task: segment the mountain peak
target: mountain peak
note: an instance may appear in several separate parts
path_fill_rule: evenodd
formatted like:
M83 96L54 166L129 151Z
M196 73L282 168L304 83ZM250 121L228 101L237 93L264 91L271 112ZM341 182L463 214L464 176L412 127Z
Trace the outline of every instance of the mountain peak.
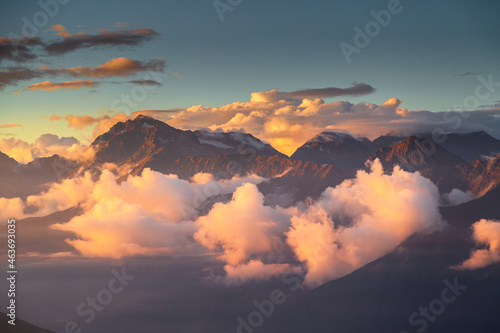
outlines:
M441 146L432 141L421 139L415 136L410 136L399 143L386 147L381 148L370 157L370 160L379 159L386 170L393 168L395 165L399 165L403 168L417 170L432 168L452 167L456 165L466 163L463 159L453 154Z

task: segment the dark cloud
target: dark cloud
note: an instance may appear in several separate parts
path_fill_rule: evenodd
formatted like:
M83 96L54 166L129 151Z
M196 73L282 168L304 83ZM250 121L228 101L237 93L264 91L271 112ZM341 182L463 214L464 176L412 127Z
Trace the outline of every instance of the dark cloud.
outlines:
M74 77L86 77L90 78L113 77L125 77L132 76L140 72L163 72L166 66L166 62L163 58L146 61L141 61L124 58L115 58L103 64L98 65L94 67L85 67L81 66L68 68L62 68L54 69L43 65L41 68L36 70L25 67L10 67L0 71L0 90L2 90L8 85L14 85L18 82L49 76L66 75ZM162 84L152 80L134 80L125 82L114 82L117 83L130 83L153 86L158 86Z
M45 50L48 55L58 55L84 48L109 47L124 46L135 46L160 34L152 29L142 28L144 29L110 31L106 30L100 30L100 33L93 35L78 33L72 35L65 31L65 28L59 24L48 29L58 31L57 35L63 38L60 40L45 42L38 37L22 37L16 38L0 37L0 61L7 60L18 62L24 62L33 60L40 56L40 52L35 52L35 47L40 47L40 51Z
M36 70L29 69L25 67L12 67L4 70L0 70L0 90L2 90L8 85L15 85L18 81L22 81L42 77L42 73L40 71Z
M4 60L9 60L19 62L23 62L35 59L36 55L32 52L32 48L36 46L43 46L43 42L41 41L39 37L26 37L14 38L0 37L0 62Z
M137 85L152 86L162 86L162 84L156 81L152 80L130 80L132 81L128 81L128 83L137 84Z
M158 33L152 29L136 29L134 30L122 30L114 32L106 30L101 30L100 34L93 35L81 34L81 33L68 36L63 38L63 40L45 44L44 48L48 53L50 55L58 55L84 48L106 47L127 46L135 46L145 41L149 40L153 37L158 35Z
M342 96L357 96L369 94L375 92L375 88L367 84L362 83L358 84L353 84L353 86L348 88L340 88L332 87L313 89L308 89L290 92L284 92L278 93L284 97L299 99L303 99L306 98L310 99L323 98L328 98Z

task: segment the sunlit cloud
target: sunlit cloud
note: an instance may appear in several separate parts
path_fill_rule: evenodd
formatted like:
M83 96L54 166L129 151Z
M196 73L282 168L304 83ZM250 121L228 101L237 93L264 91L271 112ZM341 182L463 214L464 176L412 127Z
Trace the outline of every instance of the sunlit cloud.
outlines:
M459 265L454 267L455 269L470 270L479 269L495 263L500 262L500 221L482 219L472 225L473 234L472 237L478 247L484 247L481 249L477 249L472 252L469 258Z
M19 124L11 123L13 124L0 124L0 128L11 128L20 127L23 125Z
M28 163L39 157L48 157L55 154L75 160L79 160L87 159L93 156L93 152L85 146L80 143L75 137L62 137L52 134L43 134L31 144L25 141L12 138L0 140L0 151L12 158L21 163Z
M310 206L305 211L291 217L291 227L287 234L287 242L292 248L298 259L304 262L308 269L305 279L305 284L310 287L315 287L333 279L339 278L392 251L405 239L414 233L440 229L445 223L442 219L438 210L439 194L435 185L418 173L408 173L396 167L391 175L384 174L381 163L377 160L372 163L370 172L358 171L356 179L348 180L334 188L328 188L321 196L318 202Z
M98 86L99 82L91 80L77 80L73 81L67 81L59 83L48 81L41 82L39 83L35 83L27 87L31 91L39 90L48 91L55 91L61 89L68 89L73 90L85 88L92 88Z

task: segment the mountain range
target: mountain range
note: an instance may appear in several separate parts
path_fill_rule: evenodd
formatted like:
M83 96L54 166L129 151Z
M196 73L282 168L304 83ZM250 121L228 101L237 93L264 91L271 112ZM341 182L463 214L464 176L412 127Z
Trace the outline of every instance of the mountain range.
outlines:
M435 183L442 195L456 189L470 192L472 201L440 208L441 215L449 223L443 230L430 234L414 234L393 251L344 277L292 298L264 323L258 332L416 332L407 319L411 314L439 297L445 282L457 280L468 288L424 331L429 332L494 332L499 326L500 264L473 271L456 271L449 267L466 259L474 247L471 237L471 224L483 218L499 219L500 212L500 141L484 132L462 134L450 133L439 143L426 133L405 137L389 134L373 140L344 133L326 131L310 139L289 157L279 152L270 145L247 133L180 130L150 117L139 116L135 119L115 124L110 130L96 138L89 148L95 153L93 159L77 162L56 155L37 159L24 166L0 152L0 197L23 197L41 192L54 182L88 172L97 175L109 162L118 165L116 176L121 182L131 175L139 175L147 168L166 174L174 174L183 179L189 179L198 173L210 173L217 179L226 179L236 176L256 175L268 179L257 186L265 197L265 204L287 207L310 198L316 200L327 187L334 186L354 177L357 170L367 168L367 161L380 160L386 174L390 174L396 166L411 172L417 171ZM55 221L62 224L78 213L75 208L44 218L29 218L20 222L35 229L21 231L28 243L41 235L46 239L64 240L69 234L48 228ZM227 196L207 199L206 210L217 202L231 200ZM45 253L45 249L27 246L26 251ZM207 319L206 325L219 332L218 324ZM71 251L70 245L65 245L57 251ZM29 327L26 332L47 332Z

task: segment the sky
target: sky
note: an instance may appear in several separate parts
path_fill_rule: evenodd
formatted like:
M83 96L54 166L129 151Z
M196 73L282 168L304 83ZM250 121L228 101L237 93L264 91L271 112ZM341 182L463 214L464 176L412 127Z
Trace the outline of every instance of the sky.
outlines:
M358 1L246 1L220 2L196 0L184 1L81 1L75 0L57 2L46 0L49 16L37 1L3 2L0 6L0 37L38 37L45 46L79 33L90 35L105 34L104 30L136 37L140 40L133 45L118 44L79 48L65 52L47 51L41 45L33 48L35 58L22 60L4 57L0 62L2 74L16 66L33 70L85 67L92 68L118 58L126 58L145 66L151 60L165 64L146 96L129 105L124 104L122 96L131 94L138 84L123 82L143 79L148 75L146 70L117 75L107 74L73 75L68 71L52 76L43 71L38 77L4 83L0 96L0 139L13 138L31 143L44 133L75 137L86 144L92 141L96 131L89 127L70 127L66 122L48 120L53 114L62 117L69 115L100 117L124 112L128 115L134 111L184 109L194 106L219 107L236 102L250 102L251 93L268 91L291 92L308 89L333 87L345 89L362 83L374 88L372 92L323 98L326 103L343 101L381 105L392 97L402 100L402 107L411 110L446 111L474 92L478 84L478 77L492 75L494 82L499 81L500 24L496 16L500 8L498 1L425 1ZM389 22L371 34L370 40L347 60L340 46L343 42L355 47L356 26L362 30L375 19L372 13L387 12L389 7L393 9ZM63 89L37 89L36 84L47 81L57 83L76 81L103 81L94 85L82 83ZM498 104L500 94L496 92L481 101L481 108Z

